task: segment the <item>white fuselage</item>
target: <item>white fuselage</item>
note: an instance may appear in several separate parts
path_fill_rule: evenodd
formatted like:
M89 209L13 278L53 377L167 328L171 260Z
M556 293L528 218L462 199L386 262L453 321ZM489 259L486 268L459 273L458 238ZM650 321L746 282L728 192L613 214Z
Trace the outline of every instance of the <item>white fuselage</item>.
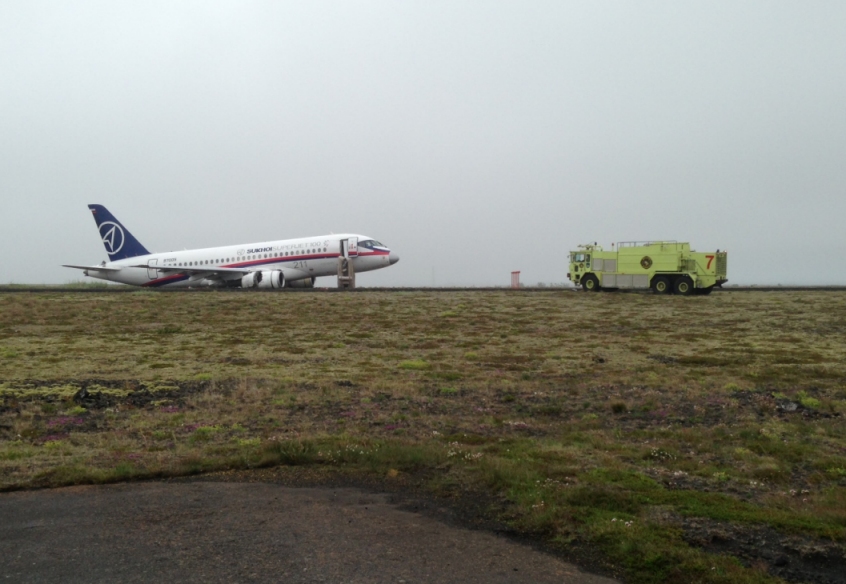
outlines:
M98 271L93 267L85 272L92 277L132 285L150 287L193 287L215 285L226 285L227 281L240 280L242 276L238 271L281 270L288 282L338 274L339 257L348 257L357 273L391 266L390 250L368 237L358 234L333 234L322 236L161 253L154 253L103 263L104 267L118 270ZM364 247L361 242L379 244ZM180 272L179 268L186 268L186 272Z

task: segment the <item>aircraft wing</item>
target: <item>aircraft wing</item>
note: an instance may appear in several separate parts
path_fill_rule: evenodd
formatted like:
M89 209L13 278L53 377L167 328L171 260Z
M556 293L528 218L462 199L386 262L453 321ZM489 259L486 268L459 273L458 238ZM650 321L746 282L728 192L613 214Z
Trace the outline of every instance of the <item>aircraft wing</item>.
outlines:
M119 267L109 267L96 265L94 266L72 265L61 265L64 267L94 271L101 271L106 272L115 271L119 271L122 269Z

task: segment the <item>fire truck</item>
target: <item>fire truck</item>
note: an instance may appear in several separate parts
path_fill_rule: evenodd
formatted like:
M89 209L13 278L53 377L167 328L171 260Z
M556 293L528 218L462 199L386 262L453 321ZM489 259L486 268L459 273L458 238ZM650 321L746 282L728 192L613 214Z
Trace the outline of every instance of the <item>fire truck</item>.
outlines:
M689 243L672 241L644 241L640 242L622 242L612 246L612 251L606 251L597 244L580 245L578 250L570 253L568 278L586 291L629 289L650 289L657 294L707 295L717 286L722 286L727 280L727 252L718 250L714 252L698 252L691 250Z

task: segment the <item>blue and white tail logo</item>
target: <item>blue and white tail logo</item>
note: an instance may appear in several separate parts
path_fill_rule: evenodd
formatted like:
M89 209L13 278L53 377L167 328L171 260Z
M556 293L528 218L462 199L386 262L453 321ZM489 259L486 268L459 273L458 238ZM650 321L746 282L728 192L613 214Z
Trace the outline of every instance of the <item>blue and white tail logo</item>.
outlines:
M97 224L100 236L110 260L119 260L149 254L147 249L102 205L91 204L89 207Z
M125 235L121 226L111 221L105 221L99 225L99 231L107 252L110 256L117 253L124 247Z

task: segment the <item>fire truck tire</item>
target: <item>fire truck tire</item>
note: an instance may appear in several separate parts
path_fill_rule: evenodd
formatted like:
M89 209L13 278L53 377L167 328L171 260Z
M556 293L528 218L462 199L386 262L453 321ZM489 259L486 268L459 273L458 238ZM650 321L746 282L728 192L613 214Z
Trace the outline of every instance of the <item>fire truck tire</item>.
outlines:
M676 279L673 286L674 293L680 295L689 295L693 294L694 290L694 284L690 277L686 276L681 276Z
M695 289L695 293L698 295L710 295L713 289L713 286L709 286L711 287Z
M672 286L670 281L667 277L663 276L657 276L652 279L651 287L654 293L659 294L668 294L672 292Z
M588 274L581 278L581 284L584 290L590 292L598 292L600 289L600 285L598 280L596 276L592 274Z

